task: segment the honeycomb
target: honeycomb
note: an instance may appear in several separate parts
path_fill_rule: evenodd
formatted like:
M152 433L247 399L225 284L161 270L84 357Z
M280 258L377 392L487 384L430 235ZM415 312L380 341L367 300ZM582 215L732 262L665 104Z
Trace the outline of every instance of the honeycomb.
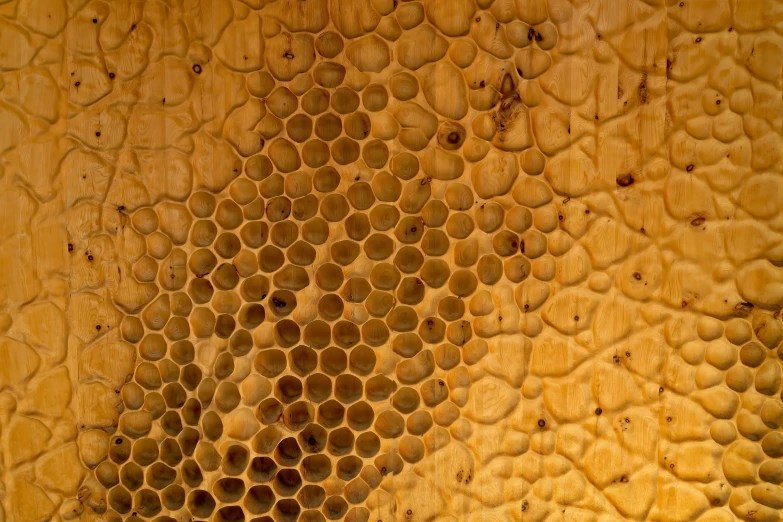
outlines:
M89 522L437 522L650 520L660 522L780 521L783 510L783 320L783 138L783 2L767 0L92 0L0 0L0 382L0 522L80 521Z

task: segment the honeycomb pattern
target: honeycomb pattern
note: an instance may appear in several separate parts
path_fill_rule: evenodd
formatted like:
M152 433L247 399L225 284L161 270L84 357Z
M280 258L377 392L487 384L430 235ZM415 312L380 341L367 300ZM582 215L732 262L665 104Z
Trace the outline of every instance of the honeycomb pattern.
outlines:
M0 367L0 521L215 522L652 520L662 522L780 521L783 505L783 320L783 141L783 3L770 0L210 0L108 2L0 0Z

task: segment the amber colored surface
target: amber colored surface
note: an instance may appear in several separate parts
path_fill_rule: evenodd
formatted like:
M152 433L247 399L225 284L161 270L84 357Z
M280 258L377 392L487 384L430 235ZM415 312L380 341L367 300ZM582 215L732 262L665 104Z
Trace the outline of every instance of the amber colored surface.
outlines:
M779 521L783 512L783 403L781 399L783 268L783 3L775 0L0 0L0 522L297 522L446 522L647 520L665 522Z

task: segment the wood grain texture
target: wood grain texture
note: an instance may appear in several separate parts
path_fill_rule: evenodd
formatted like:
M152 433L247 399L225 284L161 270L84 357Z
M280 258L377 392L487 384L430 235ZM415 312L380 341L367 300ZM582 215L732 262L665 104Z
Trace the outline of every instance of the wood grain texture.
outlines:
M781 392L783 277L783 3L776 0L0 0L0 522L84 521L89 522L322 522L442 522L647 520L665 522L779 521L783 510L783 402Z

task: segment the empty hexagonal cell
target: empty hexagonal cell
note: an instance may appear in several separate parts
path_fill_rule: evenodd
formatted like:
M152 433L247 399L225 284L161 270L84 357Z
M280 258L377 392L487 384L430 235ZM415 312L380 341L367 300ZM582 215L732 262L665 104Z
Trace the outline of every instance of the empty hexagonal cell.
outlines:
M144 472L139 466L132 462L128 462L120 469L120 479L122 483L128 490L133 491L142 486L144 482Z
M361 252L359 244L352 240L342 240L336 242L331 245L330 252L331 258L337 263L343 266L347 266L354 262Z
M159 455L158 443L154 439L148 438L138 439L133 445L132 452L132 457L134 461L141 466L146 466L156 461Z
M289 290L275 290L269 297L268 305L274 314L279 317L284 317L293 312L296 307L297 303L295 294Z
M324 319L330 321L338 318L343 314L344 306L342 299L337 294L326 294L319 299L318 306L318 312Z
M297 436L299 446L305 451L309 453L318 453L326 446L327 438L327 434L326 430L317 424L311 423L304 428Z
M342 374L336 378L334 387L335 397L343 403L345 404L349 404L361 398L363 394L363 386L361 381L355 376L348 374Z
M355 212L343 220L343 226L348 237L356 241L360 241L369 235L371 229L370 220L365 213ZM355 209L357 204L367 209L373 203L364 201L367 197L361 197L361 195L354 192L353 195L359 200L354 204L353 200L351 203ZM370 196L374 201L375 197L372 195L372 191L366 183L364 183L367 187ZM357 185L352 185L348 190L348 197L351 198L351 190Z
M228 503L236 502L244 496L245 492L245 485L242 479L236 478L221 478L215 482L212 488L213 495L218 501Z
M347 411L346 418L349 426L356 431L362 431L370 427L375 417L374 411L370 405L363 401L361 401L350 406Z
M306 425L315 419L315 408L308 402L300 401L286 407L283 413L283 422L288 429L295 431L303 429Z
M274 332L274 338L278 345L285 348L289 348L297 344L301 338L301 331L299 326L293 320L283 319L275 323Z
M317 420L319 424L327 428L332 428L338 426L342 423L346 412L344 406L334 399L331 399L319 405L317 412Z
M273 349L268 349L259 352L254 359L254 366L255 370L265 377L270 378L274 378L286 369L287 363L285 354L281 350Z
M341 455L345 455L351 452L355 443L355 437L352 431L346 427L342 427L330 432L328 438L327 448L330 454L338 456Z
M277 495L287 497L295 495L301 487L303 482L300 474L298 470L289 468L285 468L278 471L272 483L274 490Z
M208 411L202 416L201 423L202 431L207 439L212 440L217 440L223 435L223 424L219 415L213 411Z
M260 403L256 409L256 416L261 423L265 425L270 425L276 423L282 417L284 409L284 405L274 398L268 398Z
M226 475L235 476L242 474L247 467L249 462L250 456L249 450L244 446L236 444L233 444L228 447L223 457L222 464L222 470Z
M321 510L328 520L338 520L343 518L347 512L349 507L347 503L343 497L335 495L327 498L322 507Z
M123 514L128 513L131 509L133 504L133 500L130 493L126 489L121 486L116 486L108 493L108 503L111 508L117 512Z
M278 467L274 460L268 457L260 456L252 459L248 468L248 478L254 482L266 482L272 479L276 475Z
M330 347L320 353L320 367L327 375L339 375L347 368L347 360L348 358L344 350L334 347Z
M350 370L355 373L362 376L369 374L375 367L377 359L374 350L364 345L359 345L351 350L349 357L349 362Z
M244 512L240 506L224 506L217 510L213 519L216 522L245 522L245 517Z
M177 466L182 459L182 452L179 444L174 438L165 438L160 444L159 452L161 461L171 466Z
M210 516L214 510L216 506L215 500L211 494L204 490L192 490L188 496L187 503L187 507L191 514L200 518L206 518Z
M173 483L177 476L177 473L175 469L161 462L156 462L146 470L146 484L158 490L162 489Z
M286 404L293 402L302 396L303 392L303 386L301 381L297 377L290 375L286 375L277 380L275 387L275 396L282 402Z
M252 514L262 514L268 512L275 505L275 494L269 486L263 485L257 485L248 489L243 502L245 509Z
M308 484L301 489L297 495L297 500L303 508L308 509L316 508L323 504L326 497L324 489L318 485Z
M295 499L279 499L272 510L272 516L275 522L296 522L299 518L301 511L299 504Z
M185 489L178 485L172 484L162 491L160 496L163 505L167 510L175 511L179 509L184 505L186 498L186 494Z
M198 431L193 428L187 427L182 430L182 431L177 438L177 442L179 443L182 453L189 456L192 455L199 440L200 436Z
M122 464L130 457L132 447L131 443L127 438L120 436L116 436L110 439L109 452L109 456L115 463Z
M203 475L200 468L195 460L189 459L183 462L181 469L181 473L184 483L191 487L197 487L203 482Z

